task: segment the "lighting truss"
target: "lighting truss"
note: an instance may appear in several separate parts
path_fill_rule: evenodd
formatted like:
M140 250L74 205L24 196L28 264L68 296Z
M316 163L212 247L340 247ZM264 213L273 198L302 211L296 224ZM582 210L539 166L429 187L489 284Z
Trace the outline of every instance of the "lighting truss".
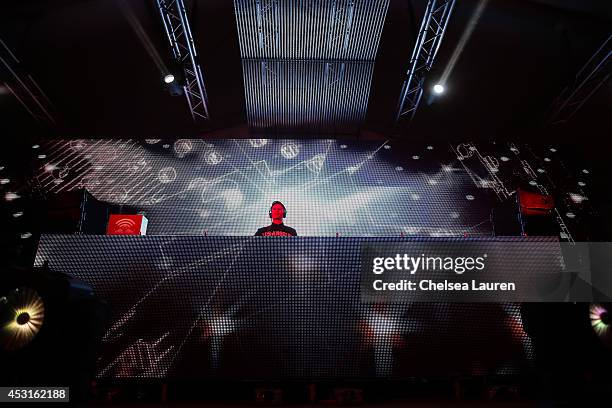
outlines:
M547 123L551 125L563 124L573 117L573 116L584 104L610 77L610 61L612 53L612 33L577 74L573 82L565 88L554 102L550 110Z
M208 108L208 100L203 77L199 63L195 46L188 20L187 14L183 0L157 0L157 6L160 13L165 31L172 50L174 60L182 69L185 81L183 88L192 117L195 123L199 123L210 119Z
M444 35L455 1L451 0L440 1L434 0L429 0L425 12L417 39L410 61L410 65L401 91L397 114L396 121L405 118L412 120L418 108L423 92L423 88L427 72L431 69L436 55Z
M14 80L10 82L4 82L4 85L35 120L40 124L53 126L57 123L53 114L54 108L52 104L41 88L31 75L23 71L19 60L4 42L0 38L0 61L7 71L7 77L11 77Z

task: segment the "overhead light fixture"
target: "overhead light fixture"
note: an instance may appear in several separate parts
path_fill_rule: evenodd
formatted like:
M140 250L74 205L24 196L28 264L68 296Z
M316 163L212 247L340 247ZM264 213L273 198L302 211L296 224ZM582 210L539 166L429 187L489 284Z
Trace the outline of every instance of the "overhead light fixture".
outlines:
M433 88L434 93L439 94L441 94L445 92L445 87L441 84L435 84Z
M166 74L163 78L164 87L168 93L173 96L179 96L183 95L183 87L184 81L183 76L175 72L175 73Z

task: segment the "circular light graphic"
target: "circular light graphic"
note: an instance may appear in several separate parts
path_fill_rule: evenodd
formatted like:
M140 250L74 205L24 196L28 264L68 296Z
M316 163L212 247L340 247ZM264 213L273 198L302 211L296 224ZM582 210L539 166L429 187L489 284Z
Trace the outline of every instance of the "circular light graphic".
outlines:
M465 198L470 201L474 200L476 198L472 195L466 195Z
M73 151L78 152L84 150L86 147L87 149L87 143L83 140L74 140L69 142L69 146Z
M299 148L295 143L289 142L291 143L284 144L281 148L281 153L284 158L288 159L292 159L296 157L299 153Z
M579 204L588 199L588 198L579 194L574 193L570 193L569 196L571 201L575 203Z
M36 291L25 287L21 287L10 292L7 297L0 298L0 346L5 350L10 351L19 349L30 343L38 333L44 321L45 311L44 304L41 298Z
M177 175L176 170L172 167L167 167L160 170L158 176L159 181L164 184L170 183L174 181L176 179Z
M193 150L193 145L191 141L187 139L178 139L174 144L174 150L176 154L179 158L183 158L184 157Z
M205 153L205 162L210 165L216 165L220 163L223 159L223 157L217 152L213 150L211 150Z

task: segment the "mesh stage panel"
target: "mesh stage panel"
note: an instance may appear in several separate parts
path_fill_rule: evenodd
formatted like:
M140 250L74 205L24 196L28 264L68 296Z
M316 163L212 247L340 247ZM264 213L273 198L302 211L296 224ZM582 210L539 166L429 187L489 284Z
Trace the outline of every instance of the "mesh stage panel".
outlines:
M518 306L514 304L454 304L450 302L403 304L365 304L360 301L360 254L362 242L400 242L398 238L346 238L304 237L290 238L236 237L43 235L36 258L37 266L48 260L51 268L68 273L91 284L99 297L106 300L112 308L112 324L104 336L97 372L98 378L169 378L288 379L380 378L420 375L473 374L510 374L530 365L533 346L522 328Z

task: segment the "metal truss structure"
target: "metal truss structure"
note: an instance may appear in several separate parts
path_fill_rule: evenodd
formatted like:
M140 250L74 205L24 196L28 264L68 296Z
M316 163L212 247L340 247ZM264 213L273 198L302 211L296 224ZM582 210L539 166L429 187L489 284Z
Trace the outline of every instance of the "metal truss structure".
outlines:
M547 123L549 125L560 125L570 120L573 116L596 91L609 79L611 72L611 66L610 61L612 53L612 33L577 74L573 82L565 88L553 103L549 112Z
M19 60L4 42L0 38L0 61L7 71L7 77L12 79L3 84L35 120L42 125L52 126L56 125L56 120L53 113L54 109L53 105L32 76L21 69L21 64Z
M210 119L208 107L208 100L203 77L198 60L196 49L191 31L185 6L183 0L157 0L156 3L161 16L166 35L172 50L174 61L181 67L184 78L183 90L186 97L189 109L193 119L196 124L201 123Z
M411 121L418 108L423 92L423 88L427 73L431 68L445 32L455 1L456 0L429 0L426 9L419 32L417 39L410 61L407 77L404 82L400 96L396 118L396 121L406 118Z

